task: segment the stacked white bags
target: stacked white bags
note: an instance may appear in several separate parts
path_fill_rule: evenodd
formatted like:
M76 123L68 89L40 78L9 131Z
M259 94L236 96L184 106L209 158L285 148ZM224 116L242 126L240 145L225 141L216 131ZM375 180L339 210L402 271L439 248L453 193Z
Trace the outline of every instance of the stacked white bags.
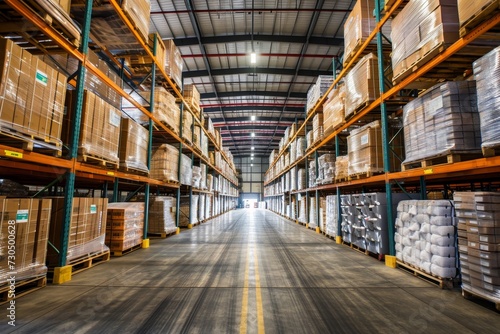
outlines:
M453 203L448 200L411 200L399 202L397 209L395 240L396 245L396 258L401 261L414 266L427 273L432 274L441 278L454 278L457 274L456 245L456 232Z
M330 236L333 237L337 236L338 216L338 210L337 195L328 195L330 196L326 196L326 229L325 233Z

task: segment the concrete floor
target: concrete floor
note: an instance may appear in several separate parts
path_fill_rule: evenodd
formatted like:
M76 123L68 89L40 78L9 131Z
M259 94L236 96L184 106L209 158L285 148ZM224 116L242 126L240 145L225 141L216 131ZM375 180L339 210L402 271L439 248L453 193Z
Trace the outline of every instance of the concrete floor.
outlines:
M490 306L463 299L459 291L441 290L402 271L386 267L383 263L352 250L301 226L286 220L268 211L256 209L242 209L231 212L206 223L166 239L153 239L149 249L140 250L97 266L74 276L71 281L59 286L52 285L18 299L15 331L22 333L294 333L500 333L500 315ZM1 316L0 333L10 332L14 328L7 326L6 317Z

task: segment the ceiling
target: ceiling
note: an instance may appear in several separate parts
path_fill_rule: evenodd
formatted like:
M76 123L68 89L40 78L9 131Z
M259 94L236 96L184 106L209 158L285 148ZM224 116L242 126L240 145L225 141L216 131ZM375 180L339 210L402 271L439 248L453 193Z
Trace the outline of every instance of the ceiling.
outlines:
M304 117L308 89L316 82L319 75L332 75L332 58L343 54L343 25L356 1L352 0L303 1L299 0L239 0L235 1L223 0L196 1L190 0L151 0L151 31L157 31L163 39L173 39L182 54L184 84L194 83L201 94L201 105L217 127L221 130L224 146L230 149L234 156L248 156L254 147L253 153L257 156L268 156L272 150L277 148L286 128L296 120ZM257 56L256 63L251 63L250 52L255 52Z

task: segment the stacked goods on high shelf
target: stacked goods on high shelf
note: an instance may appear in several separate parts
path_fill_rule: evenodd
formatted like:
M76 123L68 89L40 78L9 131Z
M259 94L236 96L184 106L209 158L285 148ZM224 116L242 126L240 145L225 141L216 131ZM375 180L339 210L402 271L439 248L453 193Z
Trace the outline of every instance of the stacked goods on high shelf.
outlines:
M335 177L335 155L328 153L321 155L318 159L318 175L316 180L316 184L329 184L334 183Z
M51 199L38 199L26 198L22 199L1 197L0 202L1 207L0 250L1 257L0 264L0 286L3 288L9 283L10 275L14 270L12 270L12 263L15 262L16 282L32 278L41 277L45 276L47 272L46 261L49 224L51 220ZM12 261L11 253L13 243L15 246L15 261Z
M325 93L333 83L333 76L325 75L320 75L315 83L311 87L308 91L307 96L306 108L308 113L310 112L319 100Z
M350 132L350 134L347 138L348 144L348 175L353 176L361 174L366 174L370 176L376 173L384 172L382 146L382 140L380 122L378 120Z
M388 235L388 227L387 206L386 193L368 193L364 194L341 195L342 236L343 240L353 244L364 250L377 254L383 255L388 254L389 246L387 237ZM392 193L393 208L395 209L400 201L410 198L418 198L418 194L404 194Z
M193 84L188 84L183 86L183 96L186 103L197 118L200 119L200 94L195 85Z
M319 206L320 209L319 214L319 220L320 228L321 232L325 233L326 229L327 213L326 201L326 197L320 197L320 201Z
M198 207L199 195L192 195L190 201L190 196L181 196L180 201L179 227L186 227L190 224L192 225L198 223Z
M195 123L193 127L193 131L192 138L193 136L192 142L192 146L196 149L200 151L201 151L201 134L200 136L201 127Z
M324 219L323 211L325 208L325 198L323 197L318 198L314 197L310 197L309 215L309 219L308 223L310 228L314 228L319 227L323 231L324 229L322 223L323 225ZM316 208L317 201L319 201L319 212Z
M473 28L484 21L489 18L493 15L498 12L499 5L497 0L477 0L473 1L463 0L457 0L459 23L460 21L460 36L462 37Z
M29 187L23 185L14 181L7 179L0 179L0 198L1 200L3 196L16 197L28 197L29 193Z
M203 190L206 190L207 188L207 176L206 172L207 170L207 166L204 164L200 164L200 171L201 175L200 184L199 188Z
M358 0L354 6L344 24L344 56L343 63L345 67L353 58L355 54L360 48L363 43L367 40L370 34L377 25L377 23L374 16L375 2L371 0ZM382 28L382 33L386 36L390 36L391 32L390 19ZM376 39L372 39L370 43L376 46ZM383 39L383 43L389 44L388 40Z
M173 39L163 41L165 45L166 49L165 58L165 71L168 76L173 79L173 80L180 88L182 85L182 76L183 62L182 57L180 51L174 43Z
M445 156L452 157L451 154L467 154L480 152L481 139L479 115L477 111L476 86L476 81L455 81L436 85L426 91L423 95L407 104L403 110L406 158L402 166L411 166L411 162L419 162L417 167L421 167L420 160Z
M313 143L316 143L320 141L323 137L323 114L318 114L314 115L313 122Z
M163 87L156 87L154 90L154 97L153 114L156 119L177 134L179 133L180 119L180 112L179 105L177 105L175 97ZM138 109L132 108L132 105L128 103L128 101L124 99L123 107L127 115L128 115L141 125L147 126L150 118ZM136 100L139 104L146 106L150 104L150 99L151 91L144 91L139 93L140 96L136 96Z
M202 188L200 186L200 184L202 175L201 170L202 169L198 166L192 166L192 171L191 186L198 189Z
M212 198L212 194L206 194L205 203L205 219L208 219L212 217L213 215Z
M149 131L131 119L129 118L122 118L121 125L119 151L120 167L126 170L134 170L146 173L150 173L147 165L147 158L149 143Z
M500 192L456 192L454 196L459 231L465 229L464 238L459 238L459 251L462 281L462 289L466 292L474 294L497 304L497 310L500 300Z
M299 205L298 210L299 208L297 220L300 222L305 223L303 224L307 223L308 218L307 215L307 197L305 196L301 196L299 200Z
M477 82L477 104L480 120L480 126L483 152L485 156L495 155L495 148L497 152L500 146L500 131L497 130L500 128L500 64L499 60L500 56L500 47L496 48L475 62L473 66L474 70L474 77Z
M323 106L323 115L324 120L323 123L323 127L324 135L327 136L331 134L336 129L345 123L345 97L346 93L344 84L341 84L332 90Z
M348 176L349 168L349 157L347 156L337 156L335 162L335 179L336 181L340 181L347 180Z
M89 159L95 159L116 165L119 164L118 152L120 135L121 110L117 109L89 90L85 90L84 95L80 135L78 146L78 151L79 159L86 161ZM66 103L68 110L64 120L63 137L67 143L72 135L72 130L74 126L72 123L72 115L76 107L77 99L76 91L72 90L67 91Z
M109 203L107 209L107 220L106 237L105 241L111 252L115 252L119 253L142 244L143 239L144 213L144 203L134 202L118 202L114 203Z
M179 154L179 150L176 148L168 144L160 144L162 145L153 147L152 154L150 174L151 178L166 182L179 182L178 176Z
M292 168L291 169L289 173L290 173L290 185L289 189L290 191L294 191L298 189L297 186L297 168L296 166Z
M296 159L298 159L304 156L306 147L306 142L305 137L301 136L303 137L297 137L296 140Z
M155 234L168 234L176 232L177 228L175 221L175 217L176 199L172 197L164 196L151 196L150 201L148 219L149 217L148 229L148 233Z
M193 118L192 114L186 111L185 110L182 114L182 129L181 127L182 134L182 138L191 144L193 139L192 126L193 122Z
M205 197L207 196L204 194L199 194L198 207L198 218L200 222L204 221L207 218L205 214L206 212L205 208L206 202Z
M336 195L327 195L326 198L326 225L324 231L326 235L333 237L337 236L338 220L338 204Z
M87 71L85 78L85 89L91 91L114 107L119 108L121 107L122 99L121 95L91 72ZM67 54L62 54L56 53L54 54L40 56L47 64L53 68L65 73L67 76L77 73L79 64L77 59ZM112 67L111 67L92 50L88 49L86 60L95 67L114 83L119 87L123 87L123 82L119 76Z
M0 45L1 71L0 78L1 82L0 91L1 102L0 107L0 132L13 135L26 142L33 144L33 138L39 142L44 143L48 142L53 149L60 152L62 148L61 135L64 110L66 83L66 76L50 67L43 61L15 44L11 40L0 38Z
M211 136L214 141L215 139L215 128L214 128L212 120L207 116L205 116L205 119L204 126L207 131L209 136Z
M454 278L457 274L458 262L456 258L456 226L453 202L448 200L405 200L398 203L397 212L395 237L396 259L415 267L429 274L442 278Z
M309 162L309 166L308 173L309 171L308 187L311 188L315 186L316 184L316 162L317 161L313 160Z
M213 175L209 174L208 174L206 178L206 189L210 192L212 192L214 190L213 183Z
M198 149L199 149L204 157L208 157L208 138L205 134L203 130L200 126L196 124L194 127L193 138L193 146Z
M184 185L192 185L193 170L192 165L192 159L186 155L185 154L181 154L180 171L180 183Z
M459 39L458 30L459 22L457 8L457 1L439 0L411 0L392 21L392 30L391 34L392 46L392 64L394 81L399 82L412 73L413 66L420 66L427 62L454 42Z
M297 158L296 155L296 149L297 141L295 140L291 142L290 143L289 149L290 159L290 163L291 163L295 162Z
M352 117L358 111L378 98L380 94L379 83L379 76L377 62L377 58L375 54L371 53L363 57L347 74L344 81L346 94L345 101L345 119Z
M81 258L86 258L109 252L109 248L105 245L106 223L108 198L84 198L74 197L72 204L72 211L71 220L69 224L68 238L67 242L68 248L66 258L69 264ZM49 247L47 254L47 264L52 267L57 266L60 253L55 249L60 249L63 242L61 239L61 231L64 224L65 216L64 197L56 197L52 199L52 205L49 235L49 242L55 247Z
M298 190L302 190L307 188L306 181L306 172L304 168L300 168L298 171L297 186Z

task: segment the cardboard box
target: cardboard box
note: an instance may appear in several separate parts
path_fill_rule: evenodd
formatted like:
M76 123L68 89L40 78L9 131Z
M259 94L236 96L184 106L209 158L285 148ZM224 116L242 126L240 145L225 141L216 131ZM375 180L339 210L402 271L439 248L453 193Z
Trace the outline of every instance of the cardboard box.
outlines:
M119 151L120 165L123 168L141 171L145 173L149 173L147 166L147 156L149 144L149 131L129 118L122 118L121 122L120 139Z

